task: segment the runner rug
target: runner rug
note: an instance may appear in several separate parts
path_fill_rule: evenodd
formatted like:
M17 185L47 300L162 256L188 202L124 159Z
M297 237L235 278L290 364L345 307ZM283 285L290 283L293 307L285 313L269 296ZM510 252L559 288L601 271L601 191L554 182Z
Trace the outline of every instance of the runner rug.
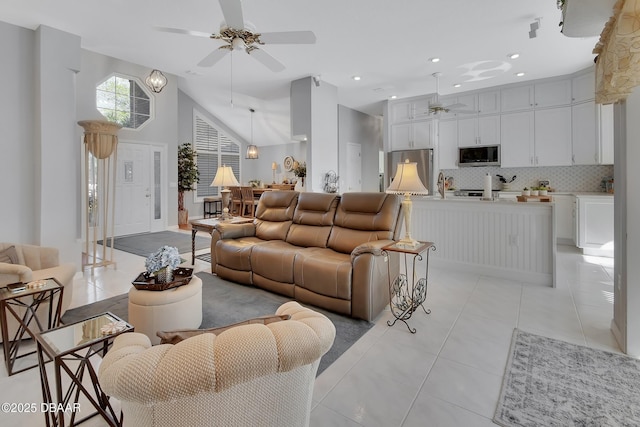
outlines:
M532 334L515 329L498 404L493 421L502 426L625 426L638 425L640 418L640 361L624 355L590 348Z
M192 248L191 245L191 234L169 231L160 231L162 232L145 233L116 237L114 241L114 248L120 250L145 257L156 251L161 247L165 245L176 247L180 254L190 253ZM196 243L196 250L204 249L210 247L210 239L206 237L196 236L195 245ZM108 246L110 246L110 239L107 239ZM101 244L101 241L97 243Z
M253 287L241 285L223 280L209 273L201 272L196 274L203 280L203 321L201 328L219 327L264 315L274 314L280 305L292 299ZM373 326L373 323L344 316L311 306L311 308L327 316L332 321L336 328L336 337L333 345L329 352L323 356L318 369L318 375L332 363ZM62 319L63 323L67 324L85 319L93 315L108 311L116 315L124 320L128 320L128 295L125 294L73 309L67 310Z

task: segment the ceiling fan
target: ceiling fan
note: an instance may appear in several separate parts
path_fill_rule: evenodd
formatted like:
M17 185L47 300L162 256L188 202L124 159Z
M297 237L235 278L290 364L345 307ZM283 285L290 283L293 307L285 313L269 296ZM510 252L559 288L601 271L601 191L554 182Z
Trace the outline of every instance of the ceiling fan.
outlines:
M470 114L477 113L477 111L469 110L465 110L466 105L461 103L457 103L449 105L443 105L439 100L439 78L442 74L440 72L436 72L431 75L436 79L436 93L435 97L433 101L429 103L429 114L433 114L436 115L440 113L450 113L448 112L457 113L465 113Z
M224 44L201 60L197 66L211 67L221 60L226 54L236 50L244 49L246 53L253 57L272 71L277 72L284 70L286 66L258 46L269 44L314 44L316 40L315 34L311 31L296 31L280 32L258 33L252 24L244 20L243 15L241 0L219 0L224 19L220 26L220 31L216 34L166 27L155 27L158 31L204 37L223 41Z

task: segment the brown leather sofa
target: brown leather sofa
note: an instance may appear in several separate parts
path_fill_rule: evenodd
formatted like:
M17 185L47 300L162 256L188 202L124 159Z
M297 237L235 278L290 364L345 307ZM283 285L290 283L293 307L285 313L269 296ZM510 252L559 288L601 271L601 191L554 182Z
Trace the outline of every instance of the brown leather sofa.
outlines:
M264 193L259 202L254 223L246 224L219 223L213 232L211 246L212 272L225 279L258 287L294 298L300 302L310 304L353 317L372 321L388 303L388 262L392 272L398 271L398 256L391 254L383 256L381 248L398 238L401 225L400 207L401 203L399 196L382 193L346 193L340 196L334 194L273 191Z

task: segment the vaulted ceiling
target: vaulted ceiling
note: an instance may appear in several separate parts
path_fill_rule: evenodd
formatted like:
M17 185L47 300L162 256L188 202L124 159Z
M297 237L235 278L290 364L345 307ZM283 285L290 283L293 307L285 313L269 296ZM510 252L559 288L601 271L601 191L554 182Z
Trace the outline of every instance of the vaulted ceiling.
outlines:
M250 107L255 108L254 129L256 145L265 145L289 142L289 89L291 81L308 76L320 76L320 80L338 87L339 104L373 115L381 115L383 102L392 96L405 97L436 92L433 72L441 72L440 93L447 94L570 73L592 66L597 37L571 38L563 36L558 25L562 18L554 0L280 0L242 0L245 21L251 22L259 32L312 30L318 41L311 45L294 44L268 45L263 49L287 66L283 72L273 72L242 51L235 51L210 68L197 67L198 62L222 44L219 40L159 32L154 27L171 27L210 33L218 32L223 16L218 0L4 0L0 6L0 20L33 29L42 24L81 36L83 48L179 76L179 87L242 136L249 140ZM535 38L529 38L530 24L540 22ZM519 59L507 58L510 53L520 53ZM434 57L441 58L439 63L429 62ZM525 76L517 77L516 72L524 72Z

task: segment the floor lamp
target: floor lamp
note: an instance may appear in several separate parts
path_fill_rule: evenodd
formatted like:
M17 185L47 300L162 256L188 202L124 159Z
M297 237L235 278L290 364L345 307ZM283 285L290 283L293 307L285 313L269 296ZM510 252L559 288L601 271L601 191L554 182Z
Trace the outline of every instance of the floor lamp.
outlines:
M115 187L117 164L117 148L118 140L117 133L122 126L116 123L99 120L85 120L77 123L84 128L85 166L85 250L83 258L83 268L91 264L92 270L96 267L114 264L113 257L113 247L115 208ZM107 254L108 238L111 245L109 254ZM102 249L102 254L97 253L100 245ZM98 245L100 238L102 243Z
M210 186L225 187L221 191L223 211L221 216L218 218L221 220L229 220L233 217L229 212L230 191L227 187L232 186L238 186L240 185L235 176L231 167L224 165L219 167L213 180Z
M417 169L417 163L411 162L407 159L404 163L398 163L396 174L391 184L386 191L387 193L398 194L404 194L404 198L402 202L402 208L404 213L405 229L405 236L397 244L396 246L411 249L418 247L421 243L411 237L411 216L412 206L411 195L428 195L428 191L424 186L420 179Z

